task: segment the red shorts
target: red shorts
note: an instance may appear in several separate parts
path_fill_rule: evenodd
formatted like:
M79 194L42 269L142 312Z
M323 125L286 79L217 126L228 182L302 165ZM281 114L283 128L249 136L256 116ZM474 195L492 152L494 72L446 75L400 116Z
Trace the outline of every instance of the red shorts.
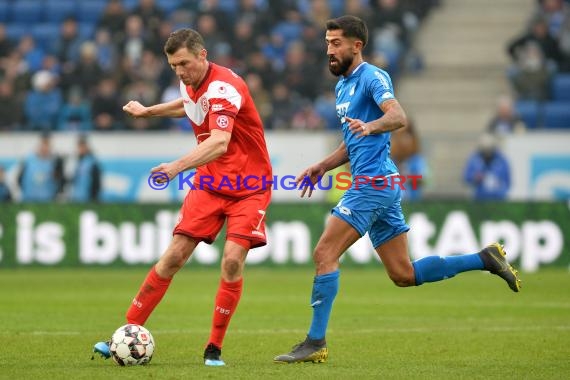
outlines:
M250 241L252 248L266 245L265 222L265 214L271 198L271 191L257 193L241 199L224 198L203 190L190 190L186 196L179 215L179 219L172 234L181 234L191 237L198 242L203 241L210 244L214 241L227 218L227 236Z

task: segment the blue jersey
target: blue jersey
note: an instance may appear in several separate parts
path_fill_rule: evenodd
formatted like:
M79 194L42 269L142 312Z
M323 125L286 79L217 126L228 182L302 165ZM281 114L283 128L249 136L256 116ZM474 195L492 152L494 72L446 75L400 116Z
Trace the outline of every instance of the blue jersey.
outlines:
M359 138L349 130L345 116L365 122L369 122L379 118L384 115L379 106L383 102L395 98L390 77L386 72L370 64L363 62L348 76L340 79L335 88L336 100L336 110L342 126L343 136L350 162L352 175L373 177L378 176L384 176L399 172L390 157L390 133L375 134Z

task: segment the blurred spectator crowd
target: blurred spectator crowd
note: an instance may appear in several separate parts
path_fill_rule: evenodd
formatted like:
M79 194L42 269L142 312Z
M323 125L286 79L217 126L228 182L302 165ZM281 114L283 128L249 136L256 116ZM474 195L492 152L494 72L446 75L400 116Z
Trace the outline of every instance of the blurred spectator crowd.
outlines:
M512 62L507 72L515 97L514 112L517 117L512 119L516 124L518 117L529 129L540 128L570 128L570 0L536 0L535 8L528 23L521 34L515 37L507 46L507 50ZM501 109L506 110L509 106L504 100ZM498 127L503 130L508 125L504 123ZM491 126L491 132L495 132Z
M179 98L178 82L167 63L162 50L165 41L173 30L191 26L203 35L210 60L231 68L246 79L267 129L337 129L333 90L336 79L327 70L324 34L325 20L344 14L355 15L367 20L370 31L370 41L365 51L367 60L387 70L395 82L403 72L421 69L421 58L413 50L413 39L436 0L83 0L0 0L0 131L37 131L190 130L188 120L131 119L124 116L121 107L130 99L148 105ZM557 14L545 13L547 31L561 45L553 57L559 70L569 70L570 30ZM523 48L516 46L511 49L518 63ZM531 94L542 100L542 94Z
M538 128L551 129L570 129L570 0L536 0L534 8L522 33L514 37L507 45L506 51L512 61L507 70L507 77L511 85L512 95L503 95L498 98L496 108L484 134L480 138L479 143L466 162L463 174L464 182L472 188L474 198L478 200L497 200L506 199L511 185L511 166L501 150L501 143L504 136Z

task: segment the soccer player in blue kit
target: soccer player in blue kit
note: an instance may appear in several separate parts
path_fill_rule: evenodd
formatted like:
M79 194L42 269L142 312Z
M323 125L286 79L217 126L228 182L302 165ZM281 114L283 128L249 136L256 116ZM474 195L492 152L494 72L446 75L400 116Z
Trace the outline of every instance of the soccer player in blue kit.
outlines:
M407 121L405 113L394 95L390 77L386 72L364 61L362 51L367 42L368 33L366 25L361 19L353 16L344 16L327 21L326 41L330 72L341 78L335 87L337 113L342 125L343 141L338 148L321 161L304 170L297 179L297 183L303 182L301 197L307 194L309 198L314 187L308 184L307 176L313 185L328 171L349 162L353 178L365 178L369 181L355 181L332 210L332 214L313 252L313 257L316 268L311 299L313 311L312 322L305 340L294 346L290 353L275 356L274 363L325 362L328 356L325 335L333 303L339 287L339 258L350 246L367 233L391 280L399 287L415 286L450 278L461 272L476 270L486 270L503 278L514 292L519 292L521 284L517 271L507 263L503 247L496 242L475 253L445 257L430 256L411 262L408 254L407 239L408 226L405 221L401 208L401 190L399 186L383 186L382 182L398 175L398 170L390 157L390 132L406 126Z

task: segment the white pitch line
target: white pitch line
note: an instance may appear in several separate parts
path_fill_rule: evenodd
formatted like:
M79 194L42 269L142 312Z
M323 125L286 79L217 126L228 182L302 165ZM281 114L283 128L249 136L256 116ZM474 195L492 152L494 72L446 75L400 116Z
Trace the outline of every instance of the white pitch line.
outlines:
M514 332L537 331L570 331L570 325L564 325L554 326L550 325L538 326L516 326L486 327L476 326L468 325L470 326L452 327L443 327L439 328L435 327L399 328L382 328L352 329L350 332L354 334L403 333L413 334L414 333L422 333L447 332L452 331L459 332L463 331L480 332ZM306 330L298 329L235 329L230 331L233 334L254 335L306 334ZM81 332L77 331L19 331L17 335L32 335L39 336L43 335L52 336L73 336L83 334L90 334L94 331L85 331ZM207 329L152 329L154 335L165 334L206 334L211 331ZM0 335L14 335L12 332L2 331ZM329 333L334 333L335 329L329 329Z

